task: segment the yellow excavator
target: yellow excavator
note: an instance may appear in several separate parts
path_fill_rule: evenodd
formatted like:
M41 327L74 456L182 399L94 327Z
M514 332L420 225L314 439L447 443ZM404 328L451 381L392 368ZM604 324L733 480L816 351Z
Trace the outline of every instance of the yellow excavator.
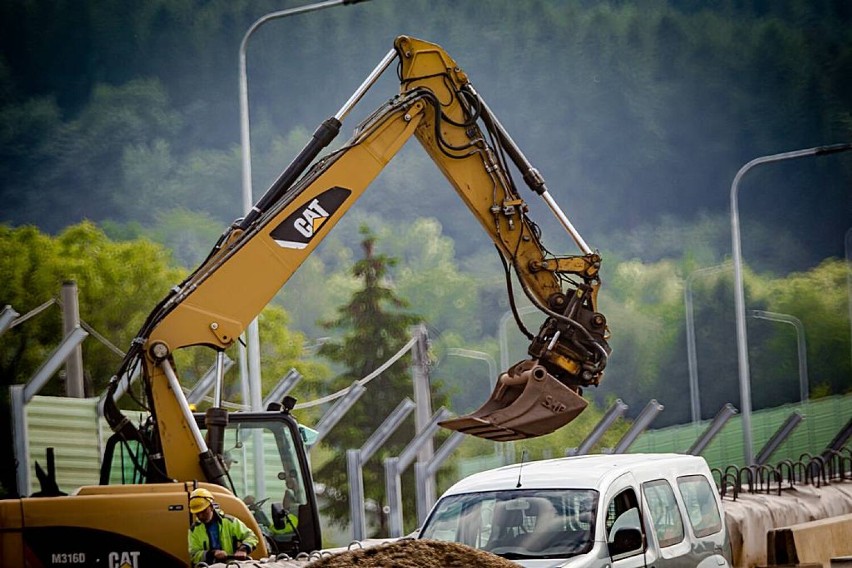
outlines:
M106 446L100 485L83 487L68 496L47 490L41 496L0 502L0 562L4 567L94 565L108 567L187 566L188 495L196 486L212 490L221 509L243 520L264 539L252 555L257 558L279 551L292 555L321 548L319 517L305 450L305 430L292 418L293 398L263 412L227 412L216 398L203 417L193 413L181 389L175 368L175 353L184 348L202 345L216 352L217 386L222 384L224 354L409 139L415 136L496 246L505 271L509 298L519 326L530 339L529 357L501 373L488 400L475 412L440 423L446 428L497 441L519 440L547 434L573 420L586 406L581 389L600 383L609 354L607 322L596 306L601 261L552 198L540 173L531 165L455 61L438 45L403 35L341 109L317 128L309 142L245 217L237 220L220 238L205 261L155 307L134 340L116 377L128 377L141 370L149 419L137 427L119 411L112 398L120 380L114 377L106 397L105 416L115 433ZM582 254L556 257L544 248L538 226L528 216L528 207L515 188L513 172L548 206ZM401 91L358 125L350 141L320 157L341 129L343 119L395 61ZM525 329L515 309L512 270L528 300L546 316L536 335ZM268 484L264 472L273 462L279 479Z

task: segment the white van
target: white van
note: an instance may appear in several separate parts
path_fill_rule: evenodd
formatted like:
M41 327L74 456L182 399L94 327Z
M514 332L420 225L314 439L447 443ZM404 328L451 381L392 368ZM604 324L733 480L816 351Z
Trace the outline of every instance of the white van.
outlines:
M526 567L597 567L628 568L650 566L657 568L676 567L732 567L732 554L720 499L708 466L702 457L673 454L620 454L581 456L511 465L473 475L455 484L441 496L418 534L419 538L459 542L504 557Z

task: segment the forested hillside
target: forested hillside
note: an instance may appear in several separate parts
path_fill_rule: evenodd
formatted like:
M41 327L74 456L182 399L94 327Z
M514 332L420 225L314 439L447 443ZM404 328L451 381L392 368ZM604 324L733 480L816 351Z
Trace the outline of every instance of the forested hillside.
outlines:
M252 36L248 49L254 197L258 199L321 121L335 112L402 33L440 43L455 58L548 183L551 192L589 243L604 254L601 310L609 317L614 353L605 384L592 393L600 403L619 395L637 411L652 396L668 405L660 424L688 419L683 294L685 279L696 269L720 264L730 255L729 190L738 168L757 156L852 140L852 4L843 0L641 0L637 1L503 0L372 0L267 23ZM226 225L241 214L237 54L244 32L263 13L304 4L292 1L108 0L6 0L0 8L0 221L11 228L32 224L50 235L89 219L116 241L144 236L166 245L185 268L197 264ZM490 242L415 142L404 149L347 218L287 286L279 301L290 314L290 324L311 339L323 334L317 323L346 301L354 286L346 271L358 257L358 226L366 221L377 236L377 248L400 259L393 278L399 292L427 321L437 346L436 375L450 385L482 364L447 357L441 347L466 346L499 355L500 324L508 305L502 285L502 270ZM751 307L796 313L814 333L809 342L814 393L849 389L849 335L843 262L845 239L852 222L852 157L852 153L768 166L745 179L740 201ZM707 417L737 395L731 272L695 282L699 351ZM753 363L756 406L796 400L794 336L765 322L752 323L757 361ZM576 252L532 194L527 195L547 246L560 254ZM360 119L399 89L392 76L383 79L344 126L345 139ZM512 362L524 356L513 338ZM0 306L15 298L6 288Z
M372 0L367 3L296 16L267 24L253 36L247 50L257 197L283 167L305 133L335 111L401 33L439 42L456 58L586 232L598 236L655 222L666 214L689 220L703 211L722 212L727 203L727 188L738 167L755 156L849 139L852 86L852 6L845 2L797 0L706 3L692 1L596 2L485 0ZM10 0L0 7L3 203L2 220L11 224L34 223L53 231L83 219L155 223L157 214L184 207L228 222L239 213L237 58L239 42L252 21L268 11L303 4L299 2L102 1L88 2ZM781 196L763 195L752 211L778 223L818 195L820 208L800 224L804 246L837 252L836 238L848 227L848 197L848 161L845 170L822 165L806 171L802 166L774 177L794 178ZM417 215L434 179L426 164L390 184L406 198L367 197L366 210L390 218ZM435 192L436 209L449 217L443 222L450 235L466 222L451 192ZM386 81L373 101L389 97L397 87Z

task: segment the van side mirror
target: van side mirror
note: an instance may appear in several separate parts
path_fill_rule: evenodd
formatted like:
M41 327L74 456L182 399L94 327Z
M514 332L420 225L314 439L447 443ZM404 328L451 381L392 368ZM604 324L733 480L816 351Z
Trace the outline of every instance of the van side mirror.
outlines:
M642 549L643 542L642 533L638 528L625 528L617 529L613 540L609 545L609 549L610 555L614 558L630 552L636 552Z

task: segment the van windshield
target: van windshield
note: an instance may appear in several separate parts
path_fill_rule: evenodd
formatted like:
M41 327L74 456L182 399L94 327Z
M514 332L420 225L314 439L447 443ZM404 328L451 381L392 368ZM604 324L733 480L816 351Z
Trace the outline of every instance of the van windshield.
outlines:
M530 558L561 558L587 553L593 546L594 524L598 492L587 489L579 490L565 489L537 490L511 490L446 496L439 501L420 533L420 538L458 542L511 559Z

